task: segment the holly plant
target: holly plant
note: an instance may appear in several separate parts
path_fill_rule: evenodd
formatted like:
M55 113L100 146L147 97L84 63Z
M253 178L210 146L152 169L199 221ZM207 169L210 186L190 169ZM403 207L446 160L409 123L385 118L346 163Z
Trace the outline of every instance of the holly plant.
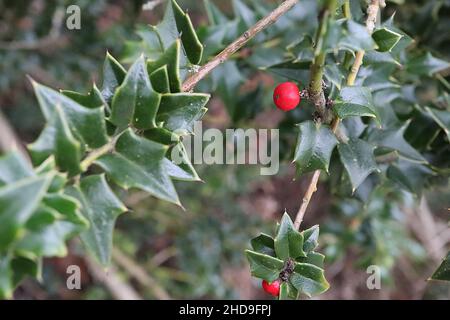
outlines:
M172 180L200 181L182 142L183 137L192 134L194 122L203 118L210 95L196 90L217 94L224 102L234 124L253 120L264 100L272 99L285 116L281 123L282 157L295 163L298 176L312 175L294 220L285 212L273 236L263 233L251 240L251 248L246 253L252 275L262 280L263 290L280 299L294 299L322 294L330 287L324 274L324 255L318 252L319 225L302 230L301 224L321 176L326 177L331 190L342 202L351 197L362 205L378 197L387 197L399 189L418 195L429 185L438 185L450 172L450 114L449 83L440 73L450 65L414 43L413 38L396 26L394 16L383 16L384 0L334 0L287 0L277 4L270 2L233 0L234 19L223 13L209 0L204 0L209 22L195 30L189 16L174 0L169 0L162 20L158 25L141 27L138 31L141 40L127 42L123 62L131 66L127 69L108 52L105 59L101 87L94 84L87 94L66 90L58 91L31 80L39 105L47 123L38 139L28 147L30 159L16 151L0 157L0 298L10 298L15 287L27 276L41 279L42 258L67 255L66 241L77 236L102 265L107 266L111 259L113 229L117 217L128 210L116 194L119 190L140 189L157 198L182 206ZM269 90L261 83L244 95L236 94L243 81L260 73L269 73L279 83L275 91ZM432 278L449 281L448 256ZM427 100L419 97L425 84L433 87L433 97ZM179 165L172 161L175 154L184 161ZM372 221L376 216L363 216Z

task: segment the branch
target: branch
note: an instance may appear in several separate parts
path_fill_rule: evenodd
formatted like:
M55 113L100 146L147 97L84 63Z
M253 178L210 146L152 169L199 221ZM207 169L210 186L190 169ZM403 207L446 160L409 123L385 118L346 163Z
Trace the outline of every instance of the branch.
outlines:
M297 214L295 219L294 226L299 229L311 199L313 195L316 191L321 172L320 170L316 170L313 175L303 198L302 203ZM370 35L374 30L380 7L386 6L384 0L371 0L367 11L368 17L367 15L366 26L367 29ZM353 85L362 63L365 52L361 50L357 52L356 57L350 72L347 79L347 86L352 86ZM337 130L341 120L337 117L335 117L331 125L331 129L334 134Z
M142 285L147 288L151 290L156 298L160 300L170 300L171 298L169 294L160 286L158 284L142 267L137 264L118 249L114 247L113 252L113 258L115 262L123 268L134 278Z
M220 53L191 76L183 83L182 91L187 92L191 91L199 81L205 77L215 68L226 61L232 55L245 45L250 40L257 34L270 25L274 23L283 15L291 9L300 0L286 0L277 7L277 8L245 32L237 39L233 42Z
M323 88L323 78L326 55L326 53L323 49L323 43L322 43L327 31L330 19L333 19L337 4L337 0L327 0L327 1L319 17L320 21L315 40L315 45L314 58L310 68L311 77L308 91L310 100L314 105L320 115L321 121L324 123L329 123L332 118L330 111L326 108L326 100Z

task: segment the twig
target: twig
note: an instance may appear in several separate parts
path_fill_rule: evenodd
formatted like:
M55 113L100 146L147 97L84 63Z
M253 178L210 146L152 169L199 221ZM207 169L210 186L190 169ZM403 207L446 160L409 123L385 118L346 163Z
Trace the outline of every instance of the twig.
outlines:
M196 84L205 77L215 68L226 61L229 57L235 53L257 34L270 25L274 23L283 15L291 9L300 0L286 0L273 11L254 25L233 42L220 53L191 76L183 83L182 90L186 92L192 91Z
M123 268L134 278L145 287L153 291L155 297L160 300L170 300L171 298L169 294L160 286L158 284L142 267L137 264L131 259L126 256L126 255L116 248L113 248L113 260L119 265Z
M313 175L303 198L302 203L297 214L295 219L294 226L299 229L311 199L313 195L317 189L317 184L319 180L321 172L320 170L316 170ZM376 20L378 16L379 8L385 6L384 0L371 0L367 12L366 27L370 35L372 33L375 27ZM363 51L358 51L350 73L347 79L347 85L350 86L354 85L354 82L359 71L365 52ZM331 125L331 130L335 133L340 123L340 119L337 117L335 117Z
M81 162L80 167L82 171L86 171L98 158L112 151L114 148L117 141L120 136L120 134L119 134L115 136L106 144L97 149L94 150L86 156L84 160Z
M323 88L323 78L326 55L326 53L323 49L323 39L326 34L330 19L333 19L337 4L337 0L327 0L323 10L320 14L319 26L315 38L315 43L314 58L310 68L311 75L308 93L309 93L309 99L314 105L320 115L321 122L326 123L331 122L332 116L330 111L326 106L326 100Z
M110 267L107 272L100 266L95 262L90 259L87 256L84 260L87 266L92 277L98 282L102 283L108 290L115 299L120 300L142 300L142 297L129 285L119 278L116 271L114 267Z

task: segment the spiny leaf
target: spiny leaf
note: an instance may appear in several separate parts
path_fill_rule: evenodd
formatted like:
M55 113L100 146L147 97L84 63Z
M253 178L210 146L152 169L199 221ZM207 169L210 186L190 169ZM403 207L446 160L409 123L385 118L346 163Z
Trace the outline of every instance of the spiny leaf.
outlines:
M325 278L323 269L317 267L311 264L303 263L295 263L294 273L290 277L289 281L299 292L304 294L310 297L320 294L324 292L329 288L329 284Z
M372 37L375 41L378 47L377 50L381 52L391 51L394 46L399 42L402 37L402 35L396 32L385 27L376 30L372 33Z
M307 121L299 124L299 133L294 159L297 165L298 173L302 174L316 170L321 169L327 172L332 152L337 143L337 139L328 127L318 125L311 121Z
M193 125L195 121L200 120L206 111L205 106L211 95L196 93L177 93L175 94L164 94L162 97L158 114L157 120L163 122L165 128L171 131L175 131L179 135L190 133L193 131Z
M201 60L203 51L203 46L199 40L193 26L190 18L188 14L183 12L183 11L179 6L176 1L172 0L172 6L174 13L175 18L178 31L180 33L182 42L187 56L189 60L192 64L199 64Z
M15 240L19 237L21 229L37 208L46 192L51 180L51 175L40 177L32 177L23 179L13 183L11 183L6 186L0 187L0 253L4 250Z
M176 40L157 60L147 60L147 68L148 74L151 74L162 67L166 66L169 79L170 91L174 93L181 91L180 68L180 41Z
M407 71L413 74L422 75L426 75L431 76L436 73L441 71L449 67L450 65L448 62L434 57L430 52L426 52L425 54L418 56L407 61L406 66Z
M308 254L315 249L318 245L319 229L319 225L314 225L314 226L301 232L302 235L304 240L303 247L304 252Z
M126 71L120 63L108 52L107 52L103 67L103 83L101 92L104 99L109 103L110 103L117 87L119 87L125 78L126 74Z
M363 140L355 138L350 138L349 141L338 144L338 149L341 161L345 168L349 176L352 186L354 192L365 179L373 172L378 170L373 153L373 146Z
M359 116L366 116L371 117L378 118L377 113L373 105L372 96L369 88L364 87L352 86L347 87L343 87L340 93L340 97L336 104L334 105L333 109L339 118L344 119L348 117Z
M68 193L79 200L82 205L82 214L90 221L90 228L81 234L81 238L86 246L95 256L101 264L105 266L109 265L111 258L113 231L116 219L120 214L126 211L125 207L111 190L106 181L104 175L94 175L81 179L79 186L72 187L67 190Z
M170 86L168 70L167 65L165 65L153 71L150 75L150 80L154 89L158 92L161 93L169 93L170 91Z
M176 191L168 174L164 169L164 160L168 147L140 137L133 133L130 128L121 135L116 144L116 150L111 154L104 155L96 161L118 185L126 189L134 187L146 191L155 196L161 199L180 205Z
M448 252L446 257L438 268L434 273L431 278L433 280L441 280L450 281L450 252Z
M426 178L430 177L433 173L429 168L423 165L403 160L401 160L396 164L394 164L389 167L386 173L388 178L396 183L401 187L406 190L414 194L421 195L426 179Z
M434 109L428 108L430 107L425 107L426 110L445 133L450 144L450 111L446 111Z
M140 129L146 129L156 127L155 120L161 98L160 94L153 90L147 71L144 57L142 55L130 68L123 82L113 97L110 121L120 129L124 129L131 124Z
M282 260L287 260L289 257L294 259L300 256L306 256L303 250L303 237L301 233L296 230L290 217L287 213L284 213L279 227L278 232L274 240L274 245L276 256Z
M58 92L50 88L33 81L33 86L42 111L47 121L50 121L57 110L56 106L60 106L61 110L69 125L71 130L76 138L80 139L90 147L93 148L97 148L103 145L107 142L107 138L104 120L104 113L103 108L88 108L84 107L73 100Z
M282 260L263 254L248 250L246 250L246 255L250 265L252 276L263 279L269 282L271 282L278 279L280 273L285 263Z
M12 183L27 177L33 176L34 174L33 170L29 164L25 160L18 152L10 152L0 158L0 185Z

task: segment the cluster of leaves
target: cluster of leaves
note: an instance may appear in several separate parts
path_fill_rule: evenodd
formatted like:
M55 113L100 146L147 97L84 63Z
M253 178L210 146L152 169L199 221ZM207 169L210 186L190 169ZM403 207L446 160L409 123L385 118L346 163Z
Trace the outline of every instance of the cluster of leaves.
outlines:
M276 280L281 280L279 300L292 299L296 299L300 296L310 296L321 294L330 287L324 276L324 260L325 256L314 251L318 245L319 229L318 224L301 232L296 230L289 215L286 212L277 228L275 239L266 234L262 234L251 240L252 250L247 250L246 254L250 264L252 275L258 278L264 279L270 283Z
M214 91L224 102L234 122L249 121L259 112L264 104L270 105L270 90L264 90L264 84L260 83L255 89L240 95L235 94L249 78L257 77L261 70L270 72L278 79L296 81L303 87L309 82L311 65L317 50L326 54L324 77L326 85L326 96L334 101L333 115L343 121L335 135L327 125L318 125L311 117L315 106L307 102L302 109L291 112L280 125L283 142L280 153L285 155L294 154L298 174L306 174L315 170L322 170L330 175L330 184L338 202L345 201L350 195L360 201L360 211L364 212L362 205L372 197L389 194L394 187L419 196L427 187L442 183L449 172L449 128L450 106L448 97L449 83L439 74L450 66L447 62L418 46L413 38L394 24L394 13L377 26L370 36L365 27L366 5L365 1L350 1L351 18L345 15L342 7L345 1L338 1L339 8L334 16L327 21L326 33L320 36L320 43L314 43L313 36L318 30L318 18L323 2L305 0L271 27L256 36L242 55L237 55L214 70L209 80L202 82L199 87L206 91ZM232 1L233 18L220 11L213 1L204 1L209 23L199 28L199 37L205 45L204 61L218 52L273 8L275 4L236 0ZM346 80L357 51L365 51L363 62L354 85L348 87ZM435 15L442 7L439 3L428 4L426 14L421 11L421 17ZM296 145L292 137L294 124L298 124L299 131ZM143 32L141 46L133 43L134 49L145 47L146 37ZM433 99L423 100L430 90L433 95ZM379 230L388 230L389 219L385 219L386 224ZM386 258L390 255L387 251L383 251ZM369 237L376 237L375 233L369 233Z
M102 264L107 265L111 258L112 233L117 216L127 210L111 189L110 184L126 189L135 188L145 191L158 198L181 206L172 180L199 181L198 176L187 158L186 151L180 141L182 136L191 133L193 123L204 115L209 95L205 94L181 92L180 66L188 62L197 64L203 52L189 18L180 8L174 0L167 7L165 19L153 29L159 55L148 58L141 55L127 71L108 53L103 68L103 84L100 90L94 83L92 90L87 94L64 90L59 92L33 81L34 89L47 124L40 136L29 148L34 168L22 157L15 153L9 154L0 159L0 214L1 227L0 246L0 297L10 297L13 289L26 274L40 278L42 257L66 255L66 240L81 232L80 239ZM173 154L186 161L179 165L170 160Z

